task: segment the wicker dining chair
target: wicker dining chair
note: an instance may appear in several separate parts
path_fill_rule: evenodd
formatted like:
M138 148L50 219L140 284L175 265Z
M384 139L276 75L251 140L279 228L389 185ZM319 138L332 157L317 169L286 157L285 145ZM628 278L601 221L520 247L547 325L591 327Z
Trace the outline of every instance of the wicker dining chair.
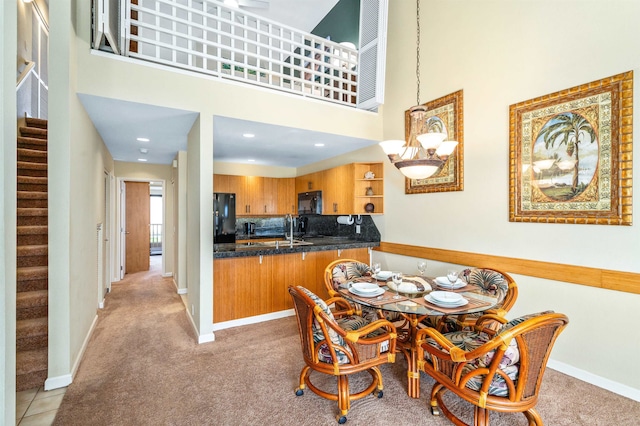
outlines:
M324 283L328 293L332 297L340 296L338 291L345 282L358 278L365 277L371 277L373 273L370 267L365 263L352 259L340 259L330 262L326 267L324 273ZM358 304L353 304L354 309L364 317L371 321L377 318L383 318L392 322L405 321L399 313L395 312L384 311L366 306L362 306ZM400 325L396 324L397 328Z
M543 421L535 408L547 362L556 339L568 323L568 318L562 314L547 311L517 318L508 322L500 315L490 314L480 317L472 329L443 334L432 328L421 329L417 335L419 369L432 377L435 381L430 397L431 413L438 416L441 412L456 425L467 425L460 418L449 410L444 403L443 395L449 391L474 405L474 426L489 426L489 411L510 412L523 412L530 425L543 426ZM498 328L489 326L498 322Z
M289 286L288 290L293 299L301 342L303 356L305 364L300 374L299 386L296 390L296 395L303 395L305 387L321 397L337 402L339 411L336 420L341 424L346 423L346 418L351 402L372 394L379 398L383 397L383 381L378 365L395 362L396 330L392 323L381 319L370 322L357 315L346 315L336 318L327 304L349 305L347 301L339 297L332 298L324 301L312 292L301 286ZM310 375L313 371L337 377L337 392L333 393L320 389L311 382ZM371 375L372 380L365 390L352 394L349 388L349 375L365 371Z
M460 277L470 285L477 287L480 293L498 298L498 304L485 312L462 315L448 315L428 316L423 322L423 324L437 329L441 332L450 332L472 327L480 316L484 314L495 314L503 316L512 308L516 301L518 294L518 288L514 279L508 273L491 268L468 268L461 271Z
M334 297L339 296L338 289L339 291L341 285L350 280L361 277L372 276L373 273L370 267L365 263L352 259L339 259L329 263L326 267L324 273L324 283L330 297Z

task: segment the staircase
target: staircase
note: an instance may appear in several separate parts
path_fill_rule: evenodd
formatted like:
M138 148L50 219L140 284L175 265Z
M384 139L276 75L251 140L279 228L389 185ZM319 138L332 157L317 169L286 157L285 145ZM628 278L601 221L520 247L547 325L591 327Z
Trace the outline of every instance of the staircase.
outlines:
M48 221L47 166L47 120L26 118L26 125L20 128L17 143L17 217L16 328L16 392L41 387L47 378L48 360Z

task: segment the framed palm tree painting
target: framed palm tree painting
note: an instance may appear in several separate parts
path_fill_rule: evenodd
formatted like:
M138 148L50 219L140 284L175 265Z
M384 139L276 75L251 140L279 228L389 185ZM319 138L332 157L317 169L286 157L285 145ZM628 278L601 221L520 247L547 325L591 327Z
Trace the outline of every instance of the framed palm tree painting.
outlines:
M633 71L624 73L516 104L510 106L510 222L628 225L632 224L632 128L633 106Z

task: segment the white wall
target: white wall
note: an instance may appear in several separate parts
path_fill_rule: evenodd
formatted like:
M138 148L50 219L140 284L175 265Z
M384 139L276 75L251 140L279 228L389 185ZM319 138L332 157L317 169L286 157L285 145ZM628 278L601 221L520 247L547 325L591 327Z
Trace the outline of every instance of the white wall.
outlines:
M48 389L69 385L78 366L97 316L96 292L98 287L96 225L104 220L104 204L105 196L103 180L104 171L113 171L113 161L77 96L77 56L72 6L67 3L55 2L50 5L50 14L52 25L50 36L50 51L57 53L51 56L49 66L49 165L49 246L56 249L49 251L49 374L44 388Z
M16 69L17 17L16 1L12 2L0 2L0 62L0 221L0 292L0 329L2 333L0 340L0 408L0 424L15 425L15 374L16 287L10 283L16 283L16 118L16 99L14 82Z
M187 152L181 151L176 155L177 167L173 169L174 207L173 229L174 237L174 281L180 293L187 292L186 266L187 244L187 233L186 229L187 205Z
M640 273L640 229L636 226L570 225L509 222L509 105L631 70L638 76L640 61L640 34L637 18L640 14L640 3L621 0L549 0L527 1L497 0L472 2L433 0L421 10L421 103L464 89L464 192L405 195L402 175L388 164L385 170L385 215L378 219L384 241ZM640 352L640 339L628 327L640 321L640 295L517 276L521 294L510 316L551 308L569 315L571 323L558 340L552 355L554 361L571 367L573 372L640 397L640 373L634 355ZM415 54L415 2L390 2L386 101L384 107L384 139L398 139L404 136L403 112L416 103ZM387 263L400 262L395 256L380 256ZM640 105L636 105L634 120L638 124ZM636 173L633 184L640 185L640 174ZM633 202L636 212L640 211L637 196Z

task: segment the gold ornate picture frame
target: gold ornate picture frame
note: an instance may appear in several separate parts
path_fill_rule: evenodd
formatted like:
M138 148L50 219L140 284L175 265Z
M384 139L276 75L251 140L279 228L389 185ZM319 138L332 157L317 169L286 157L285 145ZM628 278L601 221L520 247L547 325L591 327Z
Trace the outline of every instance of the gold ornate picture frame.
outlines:
M633 91L633 70L624 73L519 103L510 106L510 194L509 221L516 222L624 225L632 225L632 147Z
M427 108L425 119L436 116L444 123L447 133L447 140L454 140L458 142L456 148L442 167L433 175L425 179L413 179L405 178L405 194L457 191L462 191L463 187L464 165L463 166L464 152L463 109L463 89L453 93L423 104ZM410 110L405 110L405 140L408 140L410 131Z

